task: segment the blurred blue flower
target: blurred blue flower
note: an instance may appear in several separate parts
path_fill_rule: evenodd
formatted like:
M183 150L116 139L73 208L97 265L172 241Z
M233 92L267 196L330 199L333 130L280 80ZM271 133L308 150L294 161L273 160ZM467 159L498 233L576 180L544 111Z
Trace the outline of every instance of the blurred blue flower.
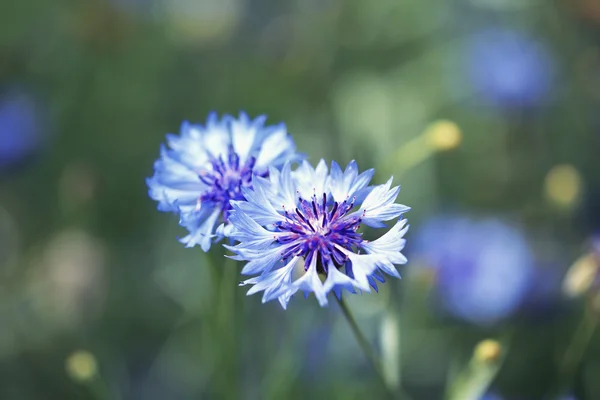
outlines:
M410 208L394 202L399 192L399 186L390 189L392 178L386 184L373 187L368 186L374 172L372 169L359 174L356 162L351 162L344 171L333 161L330 172L322 159L315 169L305 161L293 172L287 163L281 172L272 169L268 179L254 177L254 189L243 189L247 201L234 201L230 219L234 227L233 238L241 242L236 246L225 246L237 254L234 259L248 261L242 274L261 274L245 281L240 285L254 285L247 294L264 291L263 302L278 298L284 309L293 294L300 290L308 294L313 291L321 307L327 305L327 294L333 290L339 298L342 288L354 293L354 287L370 292L370 286L377 290L376 281L384 282L382 271L394 277L400 277L393 264L404 264L407 260L400 252L406 243L403 237L408 227L402 218L385 234L373 242L365 241L357 230L361 223L374 228L385 228L385 222L399 217ZM320 275L327 276L322 283Z
M504 29L490 29L476 33L467 43L467 54L466 61L468 65L466 69L473 86L490 102L501 106L521 108L534 106L542 103L549 93L551 88L554 69L554 61L548 49L541 43L516 31Z
M563 396L558 400L577 400L577 397L571 394L567 394Z
M525 297L518 313L526 323L537 322L542 322L554 318L567 309L562 288L562 284L564 272L561 267L562 264L556 262L548 263L544 263L536 262L536 266L532 272L532 277Z
M503 400L503 397L496 393L490 392L489 392L480 397L480 399L478 400Z
M432 268L436 276L435 283L437 295L443 308L452 314L469 322L481 324L491 324L511 314L522 302L529 289L533 270L533 256L524 236L520 231L495 219L473 221L466 218L449 216L429 220L418 233L415 242L416 257L425 263L426 267Z
M216 113L210 113L205 126L183 122L180 135L167 134L167 142L170 148L163 145L161 149L161 156L154 164L155 173L147 182L150 197L158 202L158 210L180 212L180 225L188 229L189 235L179 240L189 248L199 244L204 251L209 250L213 238L220 239L228 235L231 227L229 223L230 200L244 200L243 190L251 186L253 175L268 176L269 167L280 167L287 161L299 159L293 140L287 133L285 125L281 123L273 126L265 126L265 115L251 121L245 113L241 113L238 119L226 115L220 120ZM215 229L218 221L223 223Z
M591 242L591 248L594 253L600 256L600 233L596 233L592 235Z
M0 168L6 168L22 160L33 153L39 147L41 140L41 124L35 103L31 97L25 93L16 90L8 93L4 96L0 98Z

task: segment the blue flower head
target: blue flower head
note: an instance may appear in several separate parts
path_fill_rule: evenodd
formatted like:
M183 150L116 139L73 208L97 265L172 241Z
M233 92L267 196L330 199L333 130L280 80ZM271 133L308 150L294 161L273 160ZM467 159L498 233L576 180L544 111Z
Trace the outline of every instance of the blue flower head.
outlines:
M4 169L20 162L35 152L42 142L42 123L37 105L33 98L23 91L13 90L0 98L0 169Z
M255 175L265 177L269 175L269 166L280 167L287 161L299 159L292 138L288 135L284 124L265 126L266 117L262 116L252 120L243 112L238 119L226 115L221 119L214 113L210 113L205 126L183 122L180 135L167 135L168 146L162 146L160 158L154 164L155 173L147 182L150 197L158 202L158 210L163 211L180 212L180 224L189 230L189 234L180 240L189 248L199 244L204 251L209 251L213 239L217 240L229 235L231 227L229 223L230 200L244 200L244 190L250 188Z
M415 252L413 256L422 261L425 268L430 268L435 274L435 293L440 306L449 313L465 321L481 325L491 325L511 315L522 304L532 287L534 256L523 233L519 230L497 219L474 220L459 216L445 216L432 219L424 224L415 237Z
M242 188L246 201L234 201L230 219L234 227L232 236L240 244L226 247L235 253L234 259L248 261L241 273L256 276L244 281L240 285L253 285L248 294L264 291L263 302L278 298L284 309L293 294L300 290L307 295L313 291L321 307L327 305L327 295L332 290L339 297L343 288L353 293L356 288L366 291L377 288L376 281L384 282L382 271L394 277L400 277L393 264L405 264L407 259L400 253L406 243L403 237L408 228L405 219L401 219L386 233L372 242L366 241L358 231L361 224L376 228L386 227L384 223L399 217L410 208L394 202L401 188L391 186L392 178L385 184L373 187L368 186L375 170L358 173L356 162L351 162L344 171L333 161L330 172L322 159L315 169L305 160L294 172L287 163L280 172L272 168L267 179L255 175L252 188Z
M467 43L467 53L465 59L468 64L466 70L473 85L481 94L484 98L493 104L510 108L524 108L536 106L544 102L552 88L552 83L554 72L554 60L550 51L543 44L530 37L513 30L495 28L477 32Z

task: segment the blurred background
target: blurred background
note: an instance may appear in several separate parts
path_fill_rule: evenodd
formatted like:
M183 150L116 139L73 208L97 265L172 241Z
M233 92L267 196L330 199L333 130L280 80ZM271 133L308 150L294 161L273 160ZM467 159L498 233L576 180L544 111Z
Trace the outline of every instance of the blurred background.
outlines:
M382 389L335 303L322 310L313 299L294 298L286 312L275 302L262 305L259 296L245 297L245 289L232 286L231 307L222 307L218 288L210 284L209 259L199 248L185 249L176 239L185 233L172 215L157 212L145 185L166 133L177 133L182 119L202 123L209 112L267 114L271 123L285 121L299 148L312 161L336 159L342 165L355 158L362 169L377 167L375 182L383 183L391 174L402 188L398 202L412 206L406 254L410 264L399 267L403 280L383 284L379 291L347 299L360 324L383 357L389 379L414 399L442 399L457 391L457 382L479 383L476 397L488 399L600 399L600 337L594 333L600 313L600 157L600 0L88 0L83 2L26 0L0 3L0 399L231 399L382 398Z

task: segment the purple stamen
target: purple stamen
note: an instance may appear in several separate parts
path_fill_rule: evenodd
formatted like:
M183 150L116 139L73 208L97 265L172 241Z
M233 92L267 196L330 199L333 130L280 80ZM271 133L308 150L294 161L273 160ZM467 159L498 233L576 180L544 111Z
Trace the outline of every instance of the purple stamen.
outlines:
M211 159L212 171L203 171L198 174L199 179L208 186L207 190L201 195L199 200L202 202L211 202L219 204L223 212L224 219L226 222L231 209L230 200L243 200L242 187L250 187L252 182L253 170L256 160L254 157L250 157L240 168L240 162L239 155L234 151L233 146L229 146L229 151L226 157L227 164L222 156ZM265 176L269 173L265 173L260 176Z
M278 238L278 243L297 243L283 255L284 262L293 256L304 256L305 271L308 269L314 257L317 257L317 267L320 272L327 272L329 264L333 263L339 269L348 259L340 248L355 252L359 249L363 241L361 234L356 232L361 219L357 217L347 217L348 212L354 207L354 199L350 204L346 201L341 203L333 202L328 207L327 200L327 195L323 193L322 204L317 204L317 196L313 194L311 203L299 196L299 206L292 212L284 211L287 220L278 224L278 231L291 233Z

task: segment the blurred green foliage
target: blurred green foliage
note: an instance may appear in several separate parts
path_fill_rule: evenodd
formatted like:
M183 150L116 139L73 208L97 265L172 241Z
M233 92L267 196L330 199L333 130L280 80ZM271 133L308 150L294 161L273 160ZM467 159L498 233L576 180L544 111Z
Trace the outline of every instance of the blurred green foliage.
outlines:
M15 87L33 97L40 108L41 138L37 152L2 170L0 190L0 399L39 399L358 398L382 396L383 392L336 306L321 310L314 302L297 299L287 312L275 304L261 305L259 297L246 297L220 254L207 256L198 249L184 249L175 239L182 234L175 217L157 212L144 187L166 132L177 132L182 119L201 123L209 112L267 114L271 123L285 121L299 148L313 160L358 161L362 169L377 167L378 183L394 173L403 187L399 201L412 206L410 235L426 219L444 210L457 210L467 215L495 215L524 225L538 258L552 267L550 273L562 276L576 258L588 251L588 239L600 226L599 201L600 14L594 0L404 0L289 0L89 0L85 2L26 0L0 3L0 96ZM350 304L370 340L381 345L381 323L389 302L401 332L398 365L392 360L404 388L415 399L442 399L453 370L467 364L477 343L484 338L510 336L510 346L491 390L509 399L545 399L564 388L583 400L599 398L600 343L594 335L571 371L561 375L561 359L579 322L593 298L560 300L547 318L517 317L495 326L479 327L439 317L430 306L431 283L415 262L400 270L404 280L383 285L381 292L351 297ZM477 87L472 78L478 68L498 74L494 64L469 56L470 39L490 27L525 33L549 49L554 67L547 88L536 105L515 104L512 90L529 90L527 86ZM460 146L441 152L423 136L440 119L452 121L460 130ZM500 90L500 98L486 99L486 90ZM230 282L228 295L216 284ZM534 68L526 83L543 73ZM521 63L508 76L519 75ZM547 175L557 165L564 168Z

